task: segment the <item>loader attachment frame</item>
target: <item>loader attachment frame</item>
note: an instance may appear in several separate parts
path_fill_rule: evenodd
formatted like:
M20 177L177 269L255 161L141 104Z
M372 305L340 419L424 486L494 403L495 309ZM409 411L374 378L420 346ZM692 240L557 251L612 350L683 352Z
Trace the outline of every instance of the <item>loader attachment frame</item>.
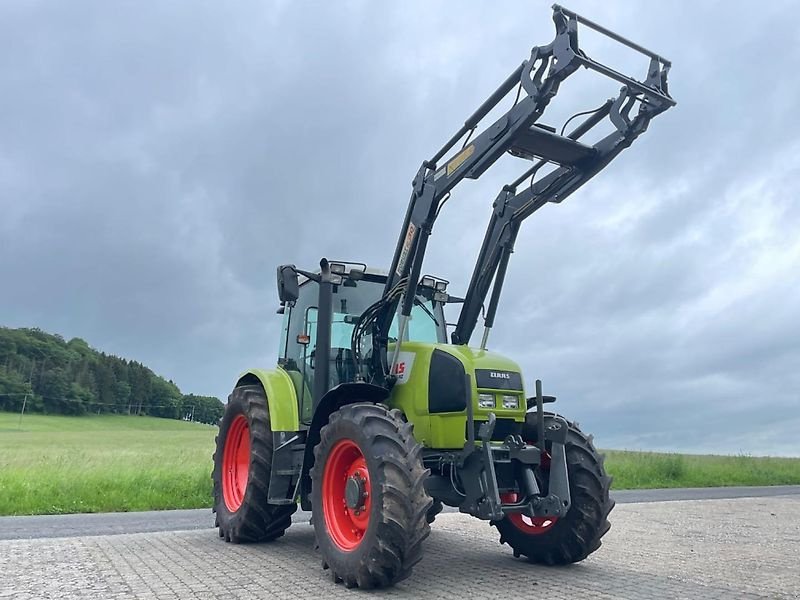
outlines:
M393 258L382 298L364 314L353 335L352 354L360 357L362 336L371 332L373 349L369 367L373 383L391 388L396 379L393 372L402 343L396 343L391 357L387 355L389 327L400 305L398 340L402 340L412 308L429 237L438 214L454 187L464 179L477 179L506 152L534 163L512 183L504 187L494 202L494 209L451 341L455 344L468 344L489 289L494 285L485 320L486 329L482 347L493 323L506 269L521 222L548 202L561 202L605 167L648 128L650 120L676 103L668 94L667 77L671 62L559 5L552 6L556 35L549 45L533 47L530 57L515 69L438 152L422 163L412 184L413 189ZM567 136L537 122L565 80L582 66L623 84L618 95L597 108ZM625 75L587 56L578 45L579 23L650 58L646 78L641 81ZM520 87L515 104L472 140L471 136L489 113L516 87ZM613 125L613 131L594 144L585 144L578 140L607 118ZM555 169L536 180L541 167L551 165ZM464 136L468 136L457 153L450 153ZM531 183L518 192L518 188L529 178Z

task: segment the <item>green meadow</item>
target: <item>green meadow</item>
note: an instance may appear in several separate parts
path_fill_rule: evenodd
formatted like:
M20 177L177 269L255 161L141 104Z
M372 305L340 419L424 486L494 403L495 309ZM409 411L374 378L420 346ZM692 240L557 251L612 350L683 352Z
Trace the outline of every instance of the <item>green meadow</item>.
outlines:
M162 418L111 415L82 417L26 415L19 427L19 414L0 413L0 515L51 514L211 507L211 459L217 427ZM706 456L608 450L606 467L614 477L614 489L800 484L800 458L780 458L737 456Z
M210 507L210 472L216 426L160 418L114 415L72 417L62 416L24 415L20 431L18 414L0 413L0 515L46 514Z

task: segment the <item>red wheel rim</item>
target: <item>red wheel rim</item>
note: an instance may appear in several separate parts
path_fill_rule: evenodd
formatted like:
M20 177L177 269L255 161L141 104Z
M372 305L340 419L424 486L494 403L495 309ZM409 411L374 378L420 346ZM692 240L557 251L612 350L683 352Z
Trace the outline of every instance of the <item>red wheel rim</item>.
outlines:
M359 545L368 528L372 494L369 473L364 455L356 443L348 439L343 439L336 443L330 453L324 468L322 487L322 500L325 525L330 538L338 548L344 551L352 551ZM361 497L356 507L349 506L345 490L349 482L361 492Z
M250 440L249 425L244 415L237 415L231 424L227 434L223 454L222 477L222 488L224 502L229 511L234 512L238 510L243 501L246 490L248 479L250 455Z
M520 513L509 513L506 517L515 527L524 533L530 535L539 535L544 533L551 529L558 521L558 517L529 517ZM518 493L509 493L501 494L501 501L510 503L518 501Z

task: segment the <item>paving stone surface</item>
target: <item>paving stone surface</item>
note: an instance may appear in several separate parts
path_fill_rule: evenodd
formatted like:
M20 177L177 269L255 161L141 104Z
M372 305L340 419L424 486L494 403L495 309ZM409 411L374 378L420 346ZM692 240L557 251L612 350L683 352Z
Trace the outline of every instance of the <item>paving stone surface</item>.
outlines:
M499 545L496 531L485 523L459 514L442 514L437 519L425 550L425 557L409 579L388 590L361 592L333 584L327 572L321 569L311 525L296 522L283 538L273 543L253 545L225 545L212 530L0 541L0 600L101 598L105 599L183 599L348 598L374 596L441 599L500 598L701 598L800 598L800 500L798 496L619 505L612 513L612 527L601 549L580 564L557 568L537 566L512 557L509 547Z

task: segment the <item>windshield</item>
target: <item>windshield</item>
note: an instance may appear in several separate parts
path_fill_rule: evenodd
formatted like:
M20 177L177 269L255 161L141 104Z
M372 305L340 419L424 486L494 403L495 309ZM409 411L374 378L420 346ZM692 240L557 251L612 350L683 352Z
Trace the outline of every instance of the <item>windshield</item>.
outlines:
M339 285L333 293L333 319L331 337L331 347L350 349L352 335L355 324L365 310L379 298L383 290L383 283L361 280L354 286ZM446 341L443 313L440 306L435 306L432 301L418 296L413 307L403 341L417 341L433 343ZM390 341L396 341L398 333L398 316L396 315L392 323L389 334ZM370 336L365 336L362 351L367 351L371 346Z
M359 281L351 281L346 285L335 286L333 293L333 312L331 336L331 347L350 351L352 334L356 323L366 309L379 299L385 286L381 280L373 279L364 279ZM300 361L316 346L317 304L317 286L310 282L301 286L300 297L291 311L296 316L290 319L288 314L284 321L284 327L281 340L281 353L285 358ZM447 335L442 305L418 295L409 319L403 341L416 341L432 343L446 343ZM396 315L391 325L389 333L390 342L395 342L398 334L398 316ZM368 333L363 339L362 354L371 350L371 339ZM296 342L299 336L308 336L307 344L298 346Z

